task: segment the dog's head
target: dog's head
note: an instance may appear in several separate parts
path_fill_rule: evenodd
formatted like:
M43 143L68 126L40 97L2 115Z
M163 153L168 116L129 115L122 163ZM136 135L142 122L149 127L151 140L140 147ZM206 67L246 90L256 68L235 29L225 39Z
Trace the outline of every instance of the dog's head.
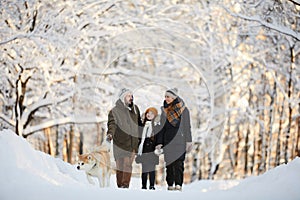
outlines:
M83 155L78 155L78 160L77 169L79 170L83 170L88 171L92 169L97 163L97 162L95 158L92 154L81 154Z

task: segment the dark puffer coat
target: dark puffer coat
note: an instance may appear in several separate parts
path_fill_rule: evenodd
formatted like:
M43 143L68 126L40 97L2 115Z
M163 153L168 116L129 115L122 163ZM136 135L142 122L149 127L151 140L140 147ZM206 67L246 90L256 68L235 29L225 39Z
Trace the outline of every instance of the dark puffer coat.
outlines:
M145 164L155 165L159 164L159 156L155 155L154 153L155 147L157 144L157 137L158 129L159 125L157 125L153 122L152 121L152 126L154 134L153 136L146 138L145 139L143 146L143 148L142 155L138 155L136 158L136 163L140 163ZM155 120L159 122L160 116L157 116ZM141 142L140 140L139 144ZM142 137L141 135L140 137Z
M167 165L171 164L173 162L178 159L183 160L185 159L186 149L186 142L192 142L191 129L190 120L190 116L188 108L186 106L185 108L181 115L179 123L175 126L174 126L167 120L166 115L166 114L163 107L161 107L162 111L161 118L161 129L158 134L157 137L157 144L161 144L163 145L164 155L164 159Z

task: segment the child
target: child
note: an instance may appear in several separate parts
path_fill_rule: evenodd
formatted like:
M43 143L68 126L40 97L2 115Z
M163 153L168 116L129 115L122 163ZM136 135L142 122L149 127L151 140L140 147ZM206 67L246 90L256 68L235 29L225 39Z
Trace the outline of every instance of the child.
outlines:
M141 163L142 165L142 189L147 189L146 185L147 185L148 174L149 176L150 185L149 189L151 190L155 190L154 183L155 185L155 167L159 162L159 158L154 152L156 144L156 130L158 126L159 122L158 115L158 110L153 107L149 107L151 108L146 109L143 121L143 125L144 125L142 133L138 150L138 154L136 158L136 163Z

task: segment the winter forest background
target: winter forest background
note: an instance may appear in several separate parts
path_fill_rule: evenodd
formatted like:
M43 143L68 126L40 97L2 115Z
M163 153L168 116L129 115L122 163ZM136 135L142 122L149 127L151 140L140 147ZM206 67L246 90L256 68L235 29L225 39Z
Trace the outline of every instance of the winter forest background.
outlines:
M186 183L199 179L237 179L260 174L283 163L287 163L300 155L300 43L300 0L238 0L208 1L182 0L148 1L126 0L119 1L73 0L34 1L0 0L0 7L0 82L0 130L8 128L14 130L20 137L24 137L37 149L64 160L72 164L76 162L76 155L90 150L101 143L105 136L107 115L117 98L117 94L122 87L128 87L134 91L135 102L143 112L149 105L158 108L162 105L165 88L178 87L180 95L185 101L191 112L194 148L186 160L185 179ZM157 171L163 175L158 177L158 183L164 180L163 161Z

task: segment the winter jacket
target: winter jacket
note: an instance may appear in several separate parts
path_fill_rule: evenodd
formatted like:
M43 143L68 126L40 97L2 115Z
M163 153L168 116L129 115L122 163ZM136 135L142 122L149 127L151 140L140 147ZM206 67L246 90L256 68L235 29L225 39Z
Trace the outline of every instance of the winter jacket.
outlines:
M140 112L137 106L133 105L130 110L120 99L116 103L115 107L109 112L108 119L108 124L107 122L108 129L107 134L113 135L113 151L115 159L131 156L132 152L137 152L138 144L138 140L140 128L142 123L141 124Z
M175 126L174 126L167 120L166 115L166 114L163 107L161 107L162 111L161 118L161 129L158 134L157 137L157 144L162 144L163 146L164 154L164 158L167 165L172 163L173 162L178 159L183 160L185 159L186 149L186 142L192 142L191 129L190 116L188 108L186 106L185 108L181 115L179 123Z
M159 162L159 158L158 156L154 154L155 147L157 144L157 137L158 129L159 125L156 124L159 123L160 116L157 116L153 123L152 121L151 124L153 132L153 135L150 137L146 137L145 142L144 140L143 146L142 155L138 155L136 158L136 163L148 164L153 165L157 165ZM139 145L141 142L141 140L142 136L140 135ZM145 128L144 126L143 130Z

